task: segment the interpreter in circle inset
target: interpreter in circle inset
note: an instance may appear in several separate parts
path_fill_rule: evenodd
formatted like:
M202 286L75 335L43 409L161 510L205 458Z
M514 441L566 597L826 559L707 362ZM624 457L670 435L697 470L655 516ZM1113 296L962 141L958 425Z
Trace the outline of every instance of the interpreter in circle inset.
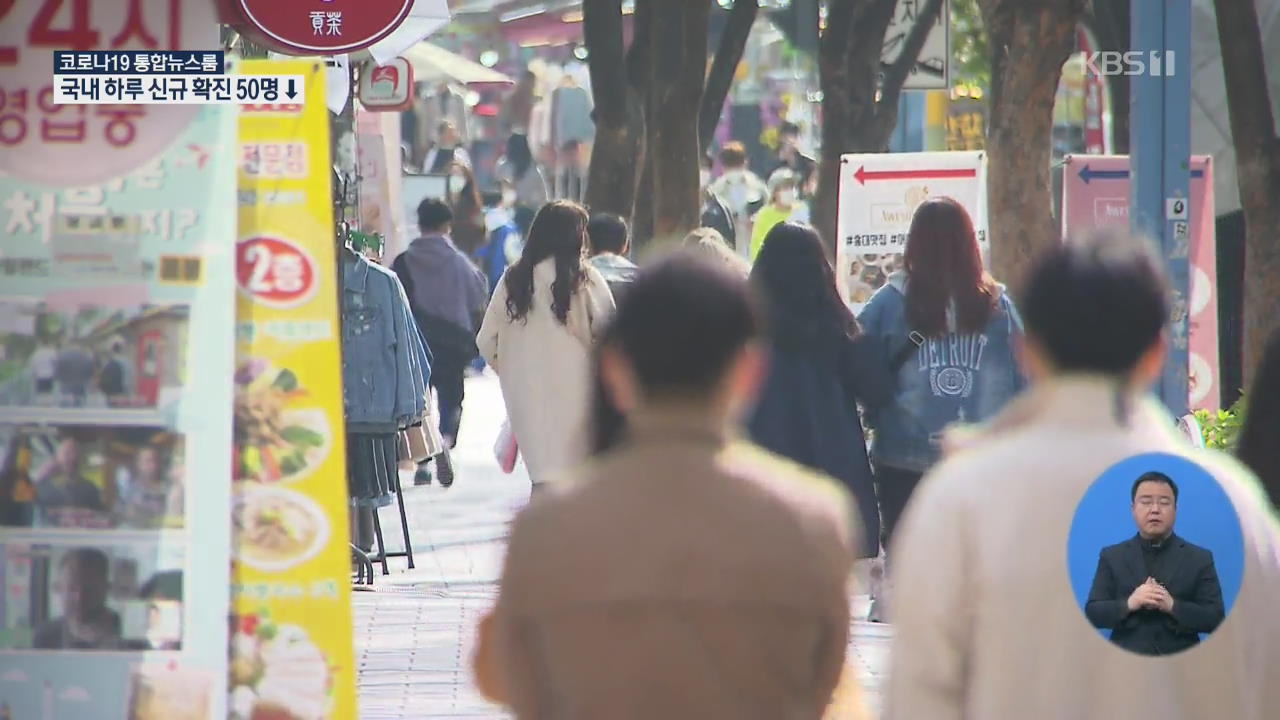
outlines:
M1138 534L1123 542L1102 549L1085 608L1086 615L1096 628L1111 630L1110 641L1128 650L1145 655L1165 655L1183 651L1199 643L1201 633L1212 633L1225 617L1222 589L1211 550L1189 542L1175 533L1179 488L1174 480L1160 471L1147 471L1134 481L1131 492L1131 510Z

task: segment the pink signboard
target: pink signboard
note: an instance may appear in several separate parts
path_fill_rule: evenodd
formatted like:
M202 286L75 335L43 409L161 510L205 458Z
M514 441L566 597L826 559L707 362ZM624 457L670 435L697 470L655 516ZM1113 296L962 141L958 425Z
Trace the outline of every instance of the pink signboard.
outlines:
M1218 311L1216 280L1216 258L1215 209L1211 157L1198 155L1192 156L1189 215L1185 223L1178 223L1176 233L1188 243L1190 267L1189 337L1190 407L1194 409L1218 409L1220 402L1219 392ZM1095 229L1113 226L1129 227L1130 163L1128 156L1070 155L1064 158L1063 196L1061 213L1064 237L1072 237Z

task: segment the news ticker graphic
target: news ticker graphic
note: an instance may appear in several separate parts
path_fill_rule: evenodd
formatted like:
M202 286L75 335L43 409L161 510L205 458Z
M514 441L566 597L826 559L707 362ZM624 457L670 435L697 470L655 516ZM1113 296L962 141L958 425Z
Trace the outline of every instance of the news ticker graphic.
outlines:
M225 56L222 51L55 51L54 56L53 83L53 104L58 105L108 105L300 104L305 103L305 81L302 75L253 75L227 74Z
M109 75L222 75L226 73L225 54L220 51L54 51L54 75L86 75L90 74Z
M60 75L54 78L53 102L60 105L101 104L105 105L136 104L215 104L305 103L305 83L302 75L168 75L149 77L134 75Z

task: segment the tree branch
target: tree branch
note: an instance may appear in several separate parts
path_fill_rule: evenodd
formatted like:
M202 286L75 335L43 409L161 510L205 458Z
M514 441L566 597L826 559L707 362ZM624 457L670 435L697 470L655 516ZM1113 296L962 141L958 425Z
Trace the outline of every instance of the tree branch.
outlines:
M699 115L699 127L700 149L704 152L708 149L723 110L724 105L738 66L741 61L750 32L758 15L758 2L754 0L735 0L708 76Z

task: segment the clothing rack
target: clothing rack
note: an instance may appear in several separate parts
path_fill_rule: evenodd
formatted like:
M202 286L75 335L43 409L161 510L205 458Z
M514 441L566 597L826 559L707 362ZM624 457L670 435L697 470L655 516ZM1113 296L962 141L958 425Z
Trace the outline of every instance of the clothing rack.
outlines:
M406 557L409 569L416 568L403 495L403 483L399 481L398 466L387 474L399 512L404 551L387 551L378 511L381 506L364 504L351 500L351 511L355 520L353 527L360 531L350 544L355 570L354 585L372 587L374 580L374 564L380 564L384 576L390 574L389 558ZM335 238L338 257L337 270L338 299L340 305L345 293L344 280L345 254L359 254L359 250L370 249L380 250L384 240L379 234L367 234L353 231L346 219L346 211L351 205L351 180L334 167ZM367 537L363 529L372 526L373 541L360 544L376 545L376 553L364 550L357 542ZM339 312L339 331L341 337L341 312Z

